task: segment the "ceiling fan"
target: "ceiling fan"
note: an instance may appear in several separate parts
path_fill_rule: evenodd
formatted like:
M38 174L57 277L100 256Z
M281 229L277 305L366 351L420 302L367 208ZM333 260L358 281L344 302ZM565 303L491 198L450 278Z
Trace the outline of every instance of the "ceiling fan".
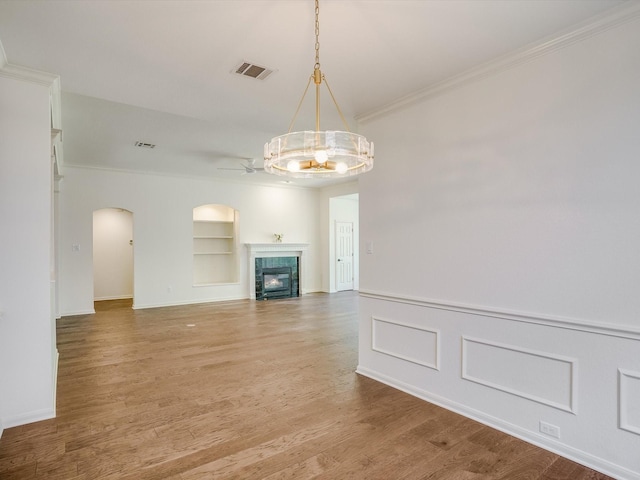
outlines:
M252 174L262 171L265 169L260 167L255 167L256 159L250 159L245 163L241 163L242 168L234 168L218 167L219 170L235 170L242 171L241 175Z

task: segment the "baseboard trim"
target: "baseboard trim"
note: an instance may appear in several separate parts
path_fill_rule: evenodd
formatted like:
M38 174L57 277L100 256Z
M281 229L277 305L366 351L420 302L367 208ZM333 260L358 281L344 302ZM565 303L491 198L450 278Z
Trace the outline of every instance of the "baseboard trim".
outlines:
M557 317L553 316L533 313L504 310L497 308L422 298L391 293L360 290L359 294L361 297L390 302L400 303L435 309L445 310L500 319L580 331L634 340L640 340L640 329L631 326L599 323L581 319Z
M54 416L56 415L57 409L57 384L58 374L59 356L59 352L57 348L56 349L54 359L53 371L52 372L53 377L52 380L53 384L52 393L53 397L52 400Z
M73 316L86 315L90 315L95 314L95 309L90 309L88 310L74 311L70 312L66 312L62 313L58 319L60 319L64 317Z
M116 300L120 300L131 299L134 297L131 295L124 295L126 296L116 295L118 296L114 296L96 297L95 296L94 301L101 301Z
M232 297L228 297L207 299L197 300L191 300L179 302L175 302L159 304L134 304L132 307L133 310L142 309L159 308L166 307L186 305L194 305L208 303L215 303L227 301L247 300L250 299L246 296L236 296Z
M357 366L356 373L372 379L426 401L481 423L485 425L544 449L612 477L622 480L640 480L640 473L632 471L608 461L571 447L558 441L553 441L515 425L479 411L397 380L361 365Z
M6 429L27 424L50 419L55 418L55 410L48 408L25 413L18 415L4 418L0 420L4 428Z

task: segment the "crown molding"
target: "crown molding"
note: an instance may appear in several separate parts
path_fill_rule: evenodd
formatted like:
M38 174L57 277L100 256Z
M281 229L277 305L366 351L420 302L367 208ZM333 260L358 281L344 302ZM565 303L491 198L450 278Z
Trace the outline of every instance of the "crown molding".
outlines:
M60 84L59 76L17 65L10 64L7 59L5 51L0 39L0 77L12 78L14 79L23 80L47 86L53 86L59 90Z
M10 64L6 62L6 57L3 59L3 52L0 50L0 77L3 77L26 81L49 87L57 85L59 89L59 76L52 74L21 66Z
M473 68L463 73L426 87L373 110L355 116L356 122L363 124L378 118L455 89L476 81L531 61L539 57L556 51L582 41L611 29L640 18L640 1L628 0L626 2L590 19L585 22L575 25L570 29L538 42L526 46L520 49Z

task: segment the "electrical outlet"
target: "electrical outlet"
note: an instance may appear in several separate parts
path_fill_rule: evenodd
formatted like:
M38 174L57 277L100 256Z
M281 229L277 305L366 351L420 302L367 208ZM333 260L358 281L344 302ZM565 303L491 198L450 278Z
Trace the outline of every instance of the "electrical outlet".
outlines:
M560 439L560 429L558 426L552 425L542 421L540 421L539 424L539 428L540 432L552 437Z

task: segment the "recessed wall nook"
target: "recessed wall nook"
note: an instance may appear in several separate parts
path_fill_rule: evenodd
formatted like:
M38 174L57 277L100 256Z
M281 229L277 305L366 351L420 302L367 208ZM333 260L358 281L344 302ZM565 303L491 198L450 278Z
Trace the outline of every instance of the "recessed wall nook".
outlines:
M239 272L237 250L238 212L229 206L212 204L195 207L193 211L193 286L200 286L233 283L238 283Z

